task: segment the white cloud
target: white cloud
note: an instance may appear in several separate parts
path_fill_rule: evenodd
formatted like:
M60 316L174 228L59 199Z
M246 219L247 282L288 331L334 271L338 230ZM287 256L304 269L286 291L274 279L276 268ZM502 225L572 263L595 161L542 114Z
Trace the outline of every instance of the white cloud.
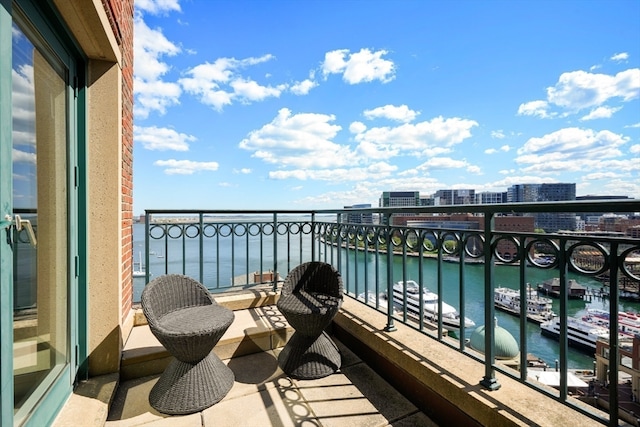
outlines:
M364 123L357 121L356 122L352 122L350 126L349 125L349 130L351 133L358 134L364 132L367 128L367 127Z
M12 70L12 91L11 95L12 105L12 140L14 146L30 146L35 147L36 141L34 125L35 121L35 105L34 82L34 69L32 65L23 64Z
M12 161L16 163L27 163L35 165L37 160L36 153L31 152L27 152L13 148L12 151Z
M264 86L253 80L245 78L238 73L241 69L267 62L274 59L273 55L268 54L260 57L251 57L239 60L234 58L219 58L213 63L200 64L184 72L187 77L180 78L179 83L186 92L198 97L203 104L208 105L220 112L225 105L231 105L234 100L243 103L250 103L263 100L269 97L279 97L282 92L287 89L287 85L269 86Z
M579 119L582 121L586 121L596 119L609 118L613 116L613 114L620 110L623 107L612 107L602 106L594 109L587 115Z
M181 11L179 0L135 0L135 8L154 15L158 15L173 11Z
M164 114L169 106L179 103L179 99L181 92L180 87L175 83L162 81L162 77L169 71L169 66L160 59L164 56L173 56L180 53L180 49L163 35L162 31L150 29L139 14L134 19L134 55L136 59L134 81L134 95L136 99L134 113L136 117L144 119L153 111Z
M613 98L621 98L624 102L637 98L640 94L640 69L636 68L623 71L613 76L602 74L595 74L582 71L563 73L554 87L549 87L547 91L548 101L571 112L576 112L588 108L599 106Z
M197 139L193 136L178 132L173 129L169 128L148 127L134 126L134 141L142 144L145 149L150 150L164 151L168 150L181 151L189 151L189 143Z
M243 168L239 169L233 169L233 173L238 174L250 174L252 173L252 169L248 168Z
M542 118L547 118L553 116L548 113L549 104L545 101L541 100L533 101L521 104L518 109L518 115L536 116Z
M253 152L252 156L263 160L268 163L277 164L283 167L306 168L333 168L354 163L353 155L348 147L336 144L332 140L342 128L332 123L336 118L332 115L306 113L292 114L290 110L283 108L273 120L259 129L250 132L248 136L240 142L239 147Z
M330 74L343 74L343 80L350 84L356 84L378 80L384 83L391 81L395 78L395 66L393 62L382 57L388 53L385 49L373 52L368 49L364 48L355 53L350 53L348 49L344 49L331 51L325 54L325 59L322 65L322 71L325 78Z
M365 110L363 114L367 119L384 118L395 121L406 123L412 122L420 113L409 109L407 105L393 106L395 105L385 105L385 106L376 108L372 110Z
M491 137L497 139L504 139L506 136L503 130L494 130L496 131L491 131Z
M372 159L382 159L401 154L432 157L450 151L450 147L463 141L471 136L471 129L479 124L476 121L458 118L444 118L440 116L428 121L419 122L414 124L405 123L396 127L375 127L356 134L355 139L359 144L357 150L359 154Z
M159 160L153 163L157 166L165 167L164 174L173 175L177 174L182 175L190 175L200 171L214 171L218 170L219 164L216 162L202 162L187 160L180 160L171 159L167 160Z
M566 128L538 138L530 138L519 150L515 162L522 165L527 165L522 170L529 173L561 173L606 170L633 170L630 159L618 160L614 159L623 155L619 147L628 142L629 138L606 130L602 131L595 131L590 129Z
M628 53L624 52L620 53L618 53L613 55L610 59L613 61L619 62L622 61L626 61L629 57Z
M273 171L269 173L269 178L277 180L291 179L306 180L314 180L340 183L350 181L360 182L380 179L391 175L396 169L396 167L385 162L379 162L365 167L325 169L300 169L283 171Z
M626 128L640 128L640 122L630 125L624 126Z
M635 154L640 154L640 144L635 144L629 147L629 152Z
M312 89L318 86L318 83L310 79L306 79L295 83L291 85L290 90L293 94L298 95L307 95L310 91Z

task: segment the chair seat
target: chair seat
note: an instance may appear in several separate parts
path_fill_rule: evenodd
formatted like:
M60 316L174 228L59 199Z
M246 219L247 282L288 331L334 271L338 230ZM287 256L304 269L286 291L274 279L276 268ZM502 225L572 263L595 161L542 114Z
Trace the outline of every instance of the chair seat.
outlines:
M277 305L280 310L286 311L292 314L303 315L323 315L337 312L343 299L322 293L301 291L297 292L283 297L279 300Z
M225 331L230 325L234 318L233 312L225 307L217 305L206 305L204 306L196 306L183 308L167 313L158 320L158 327L164 335L170 336L174 335L183 337L190 336L204 335L224 329Z

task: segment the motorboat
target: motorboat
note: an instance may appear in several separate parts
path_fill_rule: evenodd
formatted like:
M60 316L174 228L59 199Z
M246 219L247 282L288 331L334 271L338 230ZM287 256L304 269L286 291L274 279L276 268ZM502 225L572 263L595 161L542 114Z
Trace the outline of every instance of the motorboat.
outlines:
M623 334L633 336L640 333L640 318L637 313L623 312L618 312L618 331ZM596 308L589 308L583 319L595 322L608 329L609 327L610 315L609 311Z
M528 287L526 295L526 314L527 320L539 324L545 321L552 319L555 315L552 309L552 300L547 297L539 296L535 289ZM520 316L521 304L521 295L519 290L506 287L499 287L494 289L494 303L496 308L513 315Z

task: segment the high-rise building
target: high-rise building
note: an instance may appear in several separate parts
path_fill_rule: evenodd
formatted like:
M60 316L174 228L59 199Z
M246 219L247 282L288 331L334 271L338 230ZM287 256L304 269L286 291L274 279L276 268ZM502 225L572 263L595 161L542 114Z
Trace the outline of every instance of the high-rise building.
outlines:
M507 194L508 202L514 203L527 202L576 201L576 187L575 183L543 183L541 184L519 184L509 187ZM542 229L546 232L555 232L561 230L568 230L573 231L576 227L576 218L575 213L565 212L561 213L547 212L534 214L536 228Z
M507 202L507 192L483 192L475 194L475 200L476 204L498 204Z
M391 191L383 193L379 201L379 207L398 207L421 206L421 201L419 191ZM387 224L387 217L383 215L380 219L381 223ZM415 214L407 214L395 213L394 216L411 215Z
M475 204L475 189L449 189L447 190L439 190L435 193L434 197L435 201L435 205L458 205Z
M420 196L419 192L415 191L391 191L387 192L383 192L379 202L379 207L392 207L415 206L420 206Z
M361 213L356 212L352 213L348 213L346 218L346 222L353 224L373 224L373 214L369 212L370 213ZM371 204L358 204L350 206L345 206L345 209L361 209L372 208Z

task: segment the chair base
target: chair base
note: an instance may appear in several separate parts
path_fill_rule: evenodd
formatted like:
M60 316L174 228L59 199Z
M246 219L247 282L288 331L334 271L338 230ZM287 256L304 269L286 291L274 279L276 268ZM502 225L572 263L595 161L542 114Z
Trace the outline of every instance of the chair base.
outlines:
M201 361L194 365L180 361L174 358L167 367L152 389L149 395L149 402L153 408L162 413L171 415L188 414L200 411L209 407L223 399L232 387L235 379L233 372L212 352Z
M279 367L288 375L294 378L301 379L315 379L324 377L332 374L338 371L341 366L341 356L336 345L327 334L323 331L321 335L317 337L309 337L296 332L290 339L282 350L278 357Z

